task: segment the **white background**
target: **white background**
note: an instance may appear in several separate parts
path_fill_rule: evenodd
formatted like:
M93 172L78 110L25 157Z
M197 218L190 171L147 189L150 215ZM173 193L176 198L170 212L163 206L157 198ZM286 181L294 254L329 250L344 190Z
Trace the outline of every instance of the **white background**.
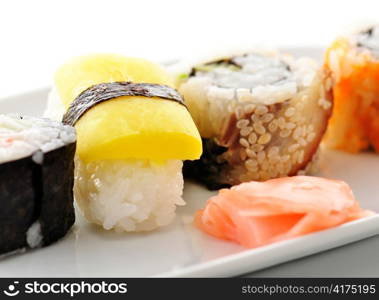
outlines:
M379 0L359 0L355 1L323 0L314 1L306 0L270 0L250 1L246 0L216 1L170 1L166 0L150 1L141 0L127 1L104 0L100 1L43 1L39 0L27 1L0 1L0 97L48 85L55 68L70 57L91 52L116 52L131 56L139 56L159 61L222 49L254 45L277 46L326 46L340 33L354 26L372 22L379 22Z

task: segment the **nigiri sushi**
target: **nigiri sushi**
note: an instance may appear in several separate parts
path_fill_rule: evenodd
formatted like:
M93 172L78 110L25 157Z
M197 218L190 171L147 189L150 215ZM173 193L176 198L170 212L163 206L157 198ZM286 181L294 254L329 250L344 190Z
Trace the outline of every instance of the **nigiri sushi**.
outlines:
M374 212L362 209L348 185L342 181L310 176L295 176L273 179L263 182L253 182L243 183L228 189L223 189L215 196L209 199L204 209L197 212L194 223L201 229L207 233L218 238L237 242L246 247L252 248L292 238L309 233L337 226L350 221L373 215Z
M186 76L181 75L178 85L179 92L183 95L203 139L204 151L200 160L185 163L185 174L202 182L212 189L233 185L252 180L266 180L272 178L310 173L314 168L320 142L326 129L332 106L331 94L325 89L323 83L330 77L313 60L306 58L295 59L291 56L273 52L256 52L223 58L195 66Z
M31 248L35 248L49 245L66 235L75 220L73 200L74 166L74 156L76 144L76 137L74 128L51 120L39 118L9 114L0 116L0 193L1 197L0 206L0 256Z
M325 139L326 145L332 148L354 153L373 147L379 153L379 24L348 36L338 38L328 49L325 56L325 67L334 75L334 80L330 82L333 92L335 102L333 113Z
M169 224L174 218L176 205L185 205L182 196L183 188L182 161L200 158L202 150L201 138L180 94L174 89L172 80L160 66L145 60L109 54L94 54L73 59L58 69L54 78L54 83L46 113L50 117L63 118L63 122L75 126L77 133L77 149L75 163L75 181L74 190L75 198L83 214L89 221L100 225L104 228L119 231L145 231Z

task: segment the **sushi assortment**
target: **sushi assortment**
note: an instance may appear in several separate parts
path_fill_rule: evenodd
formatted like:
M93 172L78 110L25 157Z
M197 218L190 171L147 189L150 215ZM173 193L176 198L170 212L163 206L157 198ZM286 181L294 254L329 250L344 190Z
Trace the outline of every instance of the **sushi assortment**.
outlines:
M65 63L56 71L43 118L14 115L0 115L0 256L33 248L48 246L66 235L75 222L74 201L87 220L105 229L120 232L150 231L170 224L174 219L177 206L186 205L183 198L184 176L196 180L212 190L221 189L216 196L210 198L203 209L196 213L194 223L198 228L215 237L236 242L247 247L257 247L332 227L374 214L361 208L348 185L341 181L305 175L315 175L322 142L328 147L354 152L370 148L379 149L379 114L377 110L379 94L379 27L375 26L350 36L338 39L326 52L324 65L320 66L311 59L273 51L254 51L222 57L195 64L177 78L158 64L143 59L111 54L96 54L77 57Z
M326 129L332 106L331 89L326 89L324 83L331 80L329 72L324 72L313 60L306 58L295 59L291 56L278 53L264 53L254 52L247 54L211 61L194 67L185 79L179 82L179 90L183 95L203 139L204 151L201 159L187 164L185 168L186 174L204 183L210 190L254 180L266 180L272 178L310 173L317 158L317 150Z
M75 221L75 216L73 202L74 165L74 157L76 146L76 137L74 127L46 119L15 115L0 115L0 192L1 196L0 207L0 256L11 253L49 245L66 235Z
M325 62L325 68L331 72L334 78L334 83L332 87L334 99L334 114L330 121L330 124L326 138L326 143L329 147L354 153L365 150L371 147L377 152L379 152L379 54L379 24L358 32L349 36L338 38L329 48L326 53Z
M76 127L77 135L77 144L74 193L77 202L82 212L89 221L100 225L104 228L119 231L145 231L169 224L174 219L176 206L185 204L182 196L183 190L182 161L200 158L202 147L200 136L181 95L173 88L173 84L169 76L159 65L140 59L107 54L99 54L76 58L60 67L55 75L55 84L49 100L49 106L44 116L61 119L65 123Z

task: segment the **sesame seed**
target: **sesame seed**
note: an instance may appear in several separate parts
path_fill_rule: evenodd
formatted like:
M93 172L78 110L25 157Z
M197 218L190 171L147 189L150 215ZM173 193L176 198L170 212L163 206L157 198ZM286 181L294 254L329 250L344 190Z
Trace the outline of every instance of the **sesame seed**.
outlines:
M284 155L281 157L281 161L283 162L286 162L290 160L290 155Z
M286 117L290 117L294 115L295 113L295 109L294 107L290 107L286 110L285 115Z
M307 143L305 139L304 138L300 138L298 141L299 144L304 147L305 145L306 147Z
M329 101L323 98L320 98L318 101L319 106L320 106L326 110L330 108L331 104Z
M256 133L260 135L263 135L266 131L263 125L259 122L255 123L254 122L253 126Z
M270 156L269 159L270 162L275 164L276 162L277 164L280 160L280 156L278 155L273 155L275 156Z
M244 107L244 112L247 114L249 114L253 112L255 108L255 105L253 104L249 104Z
M259 168L257 167L259 166L247 166L245 167L249 170L247 171L253 172L257 172Z
M242 119L238 121L237 120L236 127L240 129L245 127L249 125L249 121L246 119Z
M248 140L250 144L255 144L255 143L257 140L257 135L253 132L249 134Z
M271 139L271 135L270 133L266 133L262 135L261 135L259 139L258 140L258 144L267 144Z
M312 142L316 136L317 135L313 132L311 132L307 137L307 139L305 139L309 142Z
M280 129L284 129L285 127L285 123L286 125L285 119L283 117L279 117L277 122Z
M328 110L331 106L332 105L331 102L327 101L325 101L323 107L325 110Z
M261 119L263 123L267 123L271 121L274 117L275 116L271 113L267 113L263 115Z
M302 128L301 127L297 127L294 131L293 133L293 137L296 141L297 140L300 138L302 132Z
M291 133L291 130L287 129L284 129L280 131L280 137L284 138L288 137Z
M266 106L261 105L257 106L257 107L255 111L255 114L259 115L263 115L267 113L268 112L268 108Z
M269 131L272 133L273 133L277 130L278 126L277 124L277 120L273 120L268 126Z
M248 136L253 130L253 128L249 126L247 127L245 127L240 130L240 135L243 136Z
M271 147L268 151L268 157L270 157L275 156L279 154L279 148L280 147L275 146Z
M248 148L247 147L246 152L247 157L252 158L258 157L257 156L256 152L252 151L252 150Z
M286 129L290 129L290 130L295 128L296 126L296 124L291 122L287 122L285 127Z
M264 162L265 161L266 153L263 151L259 151L257 154L257 159L260 164Z
M296 151L300 146L300 145L296 143L294 144L293 144L288 147L288 152L292 153Z
M248 141L244 138L240 138L239 142L243 147L248 148L250 146Z
M255 167L259 164L258 163L255 159L248 159L247 161L246 159L245 165L248 167Z
M305 125L300 128L302 128L301 132L301 136L304 137L305 137L305 136L307 132L307 126Z
M251 115L251 119L254 123L258 122L261 122L261 120L259 116L255 114L253 114Z
M257 153L263 150L264 148L264 146L259 144L255 144L251 146L250 149L255 152Z

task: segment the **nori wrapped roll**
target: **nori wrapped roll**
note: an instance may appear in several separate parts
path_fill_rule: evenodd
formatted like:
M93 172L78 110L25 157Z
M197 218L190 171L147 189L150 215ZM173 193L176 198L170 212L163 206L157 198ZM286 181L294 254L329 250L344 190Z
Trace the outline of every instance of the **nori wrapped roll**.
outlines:
M27 248L34 248L49 245L64 236L74 223L75 217L73 203L74 157L76 145L76 137L74 128L51 120L31 117L22 117L15 115L0 115L0 192L1 196L0 207L0 256L6 254Z

